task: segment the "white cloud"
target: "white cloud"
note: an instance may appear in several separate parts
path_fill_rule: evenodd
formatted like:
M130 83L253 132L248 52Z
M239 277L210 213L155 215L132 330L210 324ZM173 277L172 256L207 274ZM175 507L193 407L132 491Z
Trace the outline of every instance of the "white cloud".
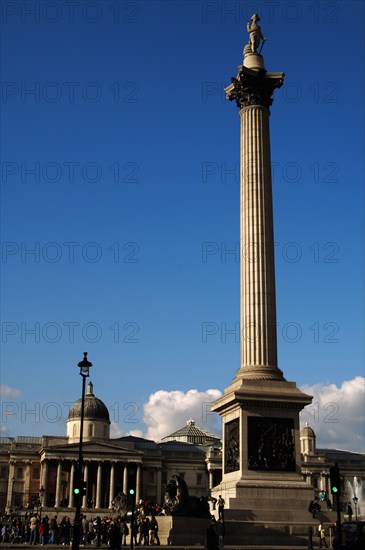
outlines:
M0 388L0 395L3 397L16 399L20 397L21 393L19 389L11 387L5 385L1 385Z
M110 427L110 437L113 438L118 438L124 435L122 430L119 425L115 422L112 421Z
M166 436L185 425L187 420L191 418L195 420L196 425L210 432L217 432L217 415L210 412L210 404L222 395L218 389L209 389L204 392L200 392L194 388L185 393L181 391L170 391L160 390L150 395L148 402L144 406L144 422L147 428L146 437L155 441L160 441L162 437Z
M301 427L307 422L315 431L317 438L317 448L333 448L364 452L364 439L365 378L359 376L351 380L345 381L338 387L331 383L301 386L302 391L313 396L313 403L301 412ZM160 390L150 395L147 403L143 404L143 421L146 427L144 431L137 429L123 431L119 425L112 421L111 426L111 437L120 437L124 435L132 435L158 441L185 425L187 420L191 418L195 420L196 425L212 433L221 434L221 421L218 415L210 412L210 404L222 395L218 389L210 389L201 392L195 389L185 392Z
M339 388L334 384L326 384L306 385L301 387L302 391L313 396L313 403L303 410L301 416L301 425L309 424L315 432L317 437L317 447L332 448L364 452L365 434L364 422L365 406L365 378L360 376L344 381Z

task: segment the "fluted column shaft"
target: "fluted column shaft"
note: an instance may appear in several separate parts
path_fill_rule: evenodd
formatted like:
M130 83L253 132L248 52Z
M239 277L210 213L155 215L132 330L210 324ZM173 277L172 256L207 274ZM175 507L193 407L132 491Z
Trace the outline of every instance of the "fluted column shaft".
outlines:
M69 497L69 506L67 507L72 508L74 505L74 497L73 490L75 474L75 462L73 461L71 462L70 477Z
M110 466L110 482L109 501L109 508L112 508L112 504L114 499L114 495L115 477L115 464L112 462Z
M55 505L55 507L59 507L61 503L61 491L62 471L62 462L58 461L57 469L56 486Z
M127 495L128 487L128 468L127 464L124 464L123 469L123 492L126 496Z
M136 502L138 502L140 500L141 496L141 472L142 468L141 464L137 464L136 469L137 467L136 474Z
M43 487L45 491L44 498L44 502L47 503L48 497L48 469L49 463L48 459L44 459L41 464L41 484Z
M236 376L240 378L282 379L282 373L277 367L276 310L275 286L274 248L271 165L269 119L269 108L259 105L244 106L240 111L241 123L241 277L240 285L241 291L241 366Z
M13 497L13 488L14 482L15 468L15 464L14 462L10 462L9 471L8 483L7 492L7 507L11 509Z
M101 508L101 488L102 482L102 463L100 462L98 463L97 472L96 492L96 508Z
M87 461L84 466L83 477L84 482L86 482L86 486L87 486L88 480L88 473L89 467ZM87 494L82 497L82 508L84 508L84 509L88 507L88 494Z

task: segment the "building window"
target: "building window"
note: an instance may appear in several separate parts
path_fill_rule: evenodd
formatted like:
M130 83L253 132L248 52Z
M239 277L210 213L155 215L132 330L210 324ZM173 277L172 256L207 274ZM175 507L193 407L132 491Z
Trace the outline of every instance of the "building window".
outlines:
M22 504L23 495L19 493L14 493L13 498L14 505L15 507L19 507L22 506L23 502Z
M77 427L75 423L73 426L73 437L76 437L77 433Z
M0 470L0 479L6 479L8 476L8 471L7 467L1 467Z
M88 436L91 437L93 436L93 426L91 423L88 427Z
M154 473L152 470L151 473L150 471L148 475L149 481L150 483L154 483L155 479Z
M104 436L106 439L107 435L107 426L104 426Z
M39 472L39 468L37 467L36 466L33 470L33 478L35 479L39 479L40 477Z
M23 469L22 467L18 467L17 470L17 479L23 479Z
M312 480L312 484L315 489L319 488L318 487L318 479L317 477L313 477Z
M202 485L202 474L200 473L199 472L196 476L196 484L198 485Z

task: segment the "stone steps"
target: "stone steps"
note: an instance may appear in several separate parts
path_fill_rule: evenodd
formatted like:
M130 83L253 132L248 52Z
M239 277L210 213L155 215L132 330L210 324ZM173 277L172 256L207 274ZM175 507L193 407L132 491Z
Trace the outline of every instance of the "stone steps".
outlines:
M335 518L333 517L313 519L307 511L304 521L289 521L282 517L280 521L244 521L235 519L225 520L225 545L232 546L260 545L285 546L306 546L308 541L308 533L311 528L314 543L318 542L317 531L319 520L323 522L326 530L328 542ZM210 521L209 519L158 516L160 545L186 546L205 545L205 530ZM288 511L282 511L284 515Z
M324 522L333 522L337 520L336 512L327 510L317 513L315 518L306 510L300 510L280 508L275 510L271 509L260 509L256 508L254 511L246 509L225 510L224 517L226 521L264 522L287 522L303 523L312 522L317 523L321 521Z

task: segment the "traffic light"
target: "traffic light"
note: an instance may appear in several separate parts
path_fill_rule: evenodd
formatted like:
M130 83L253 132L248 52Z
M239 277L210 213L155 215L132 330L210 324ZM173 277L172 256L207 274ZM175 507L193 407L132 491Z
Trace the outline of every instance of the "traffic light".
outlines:
M81 489L80 484L75 483L73 487L73 493L75 505L81 504L82 497L81 493Z
M87 494L87 482L83 480L80 474L76 473L74 478L73 487L73 494L76 500L78 499L81 500L82 496Z
M335 495L338 494L338 496L341 492L341 484L339 468L336 462L335 466L331 467L330 470L330 483L331 493Z

